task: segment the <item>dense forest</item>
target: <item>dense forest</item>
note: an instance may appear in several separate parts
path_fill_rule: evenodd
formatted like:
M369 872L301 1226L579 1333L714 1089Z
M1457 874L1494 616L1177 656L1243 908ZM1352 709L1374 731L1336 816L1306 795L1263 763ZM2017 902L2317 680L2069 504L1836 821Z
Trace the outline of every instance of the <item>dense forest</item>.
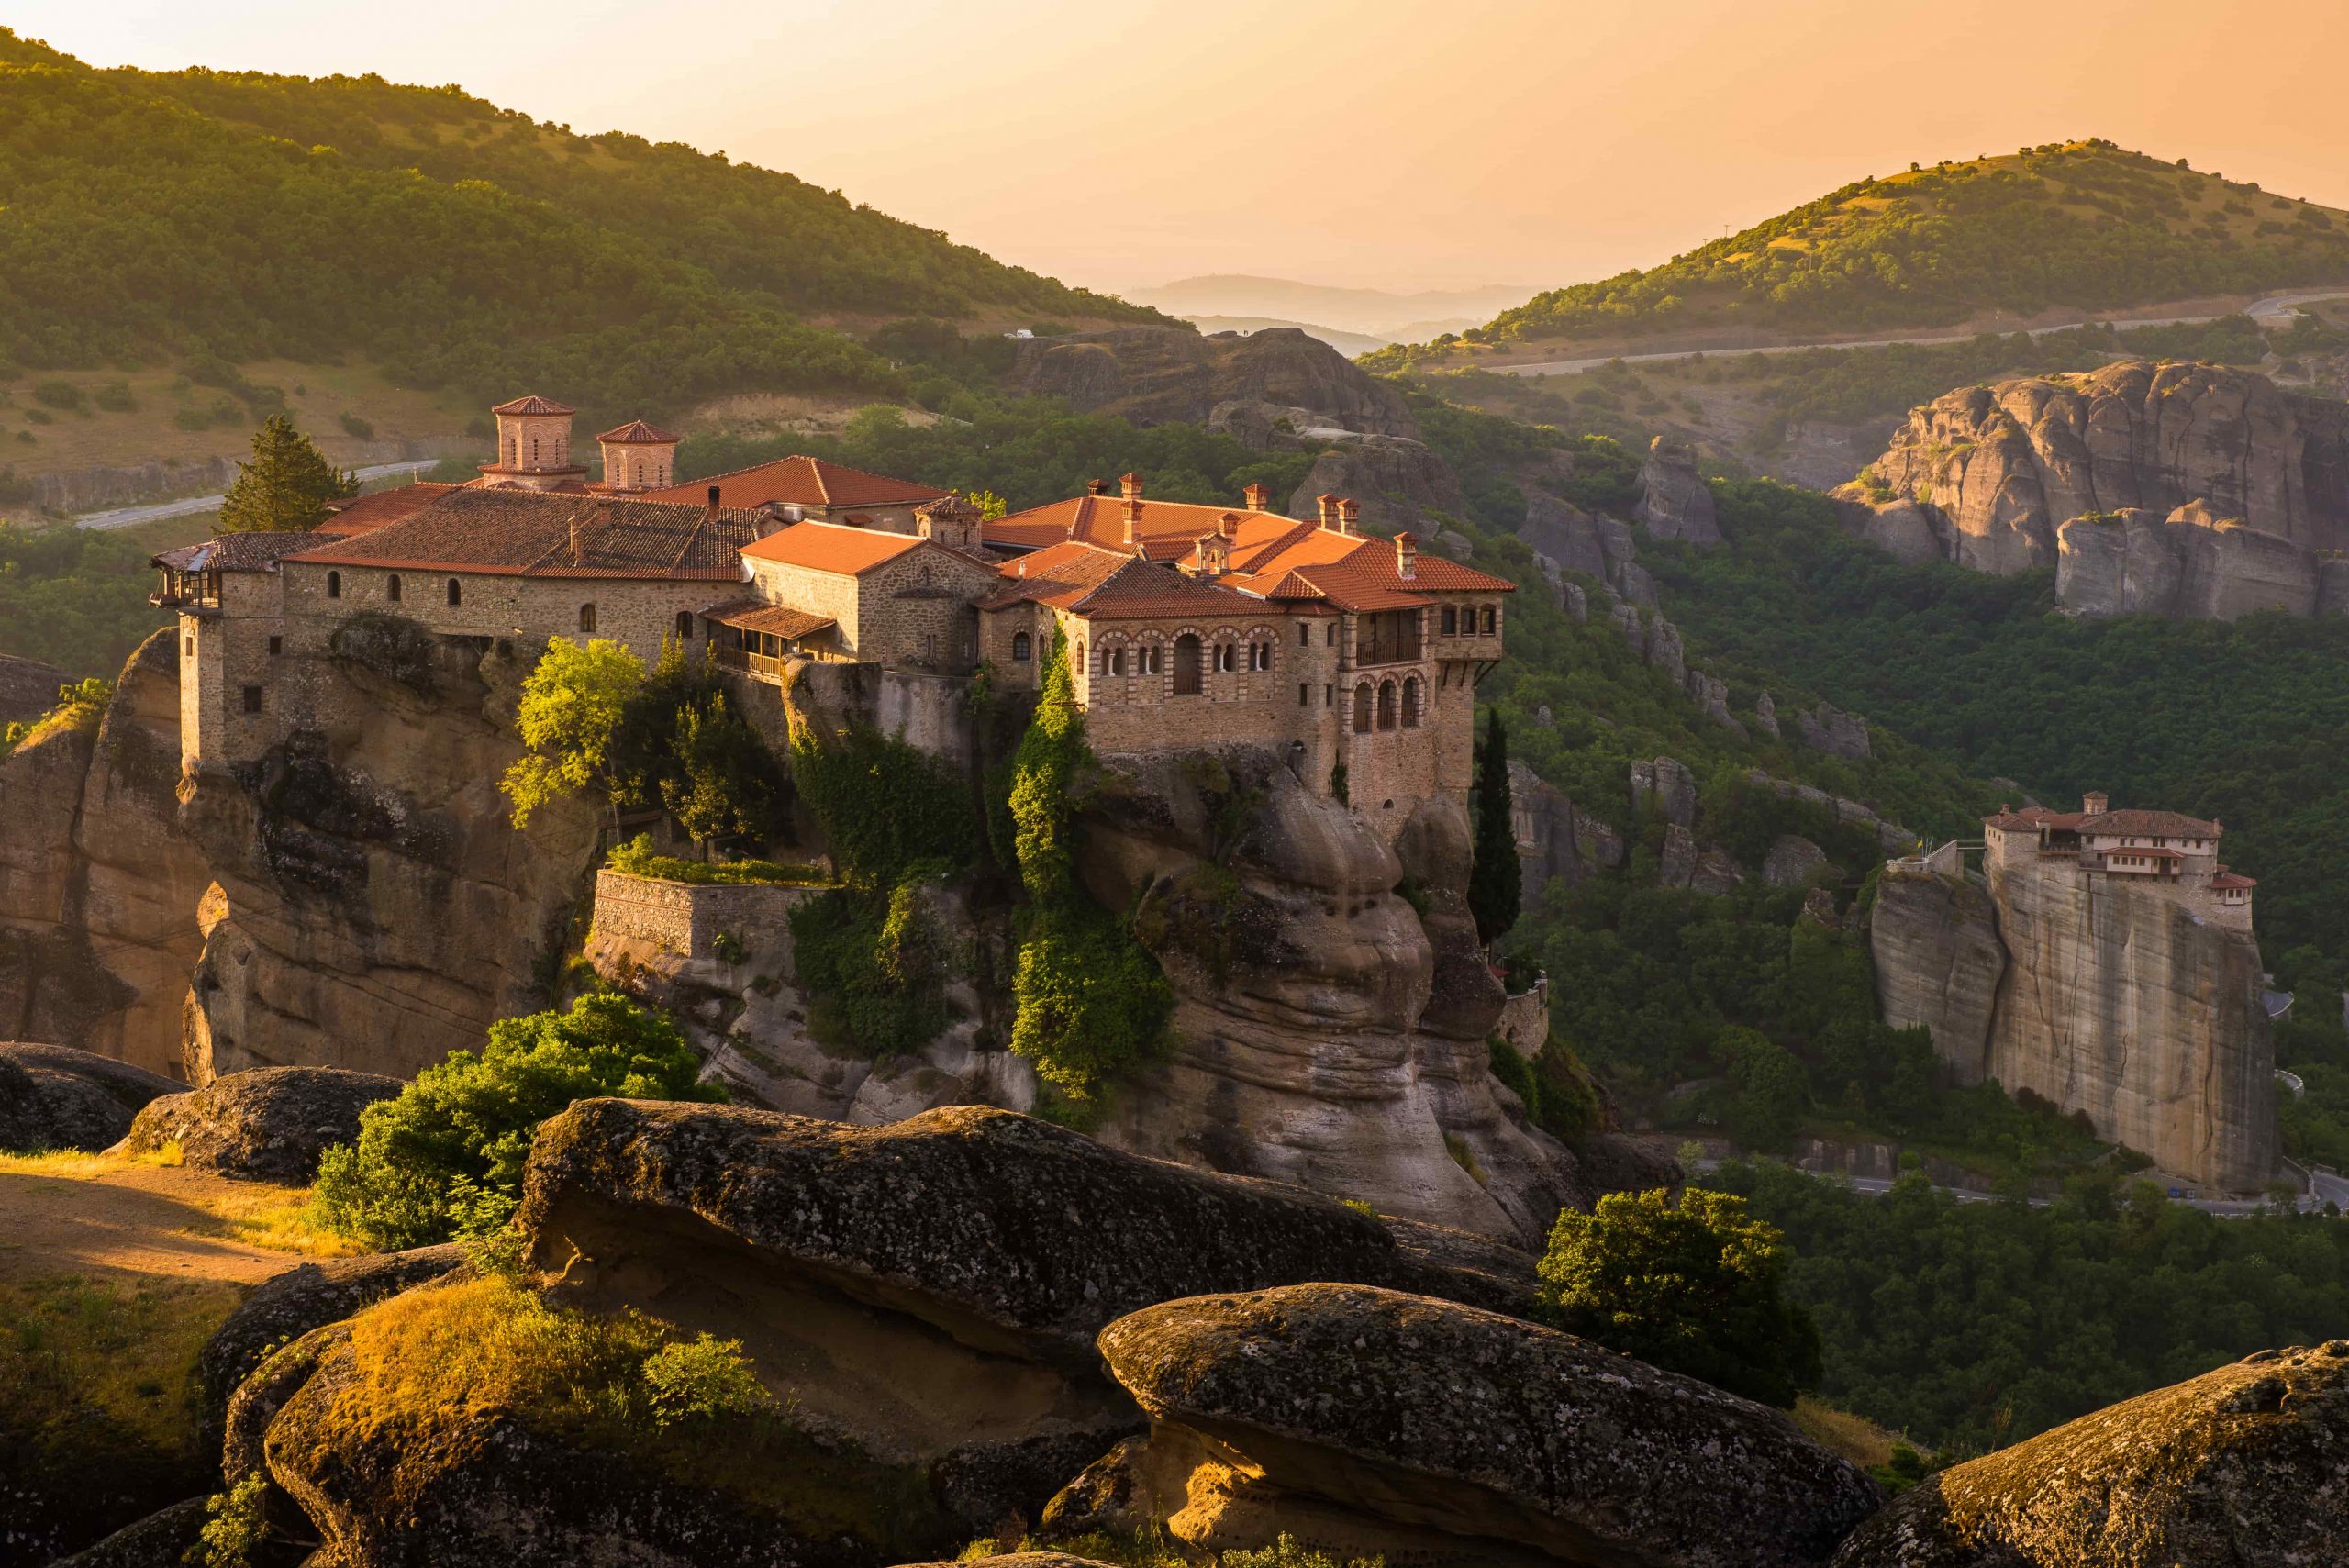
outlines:
M199 362L367 356L398 384L491 400L540 384L591 406L661 414L702 395L749 386L891 392L899 380L885 358L803 319L807 313L1156 319L1154 313L1068 288L782 174L624 135L578 136L450 90L395 86L377 79L99 72L0 29L0 83L11 113L0 159L9 221L0 225L0 370L139 364L166 353Z
M1711 328L1849 330L1947 325L1995 308L2025 315L2056 307L2090 311L2349 278L2349 216L2089 139L1861 180L1765 222L1646 270L1545 293L1462 337L1475 344L1564 338L1618 338Z

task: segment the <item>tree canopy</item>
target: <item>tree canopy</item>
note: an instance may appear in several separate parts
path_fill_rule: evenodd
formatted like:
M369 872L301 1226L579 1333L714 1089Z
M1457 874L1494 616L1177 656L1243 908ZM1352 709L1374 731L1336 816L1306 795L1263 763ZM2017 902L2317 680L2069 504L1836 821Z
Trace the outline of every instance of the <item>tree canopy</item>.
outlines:
M218 524L223 532L306 530L327 519L328 503L356 495L359 486L355 474L332 468L308 438L284 414L272 414L252 438L250 461L239 463L239 474L223 499Z

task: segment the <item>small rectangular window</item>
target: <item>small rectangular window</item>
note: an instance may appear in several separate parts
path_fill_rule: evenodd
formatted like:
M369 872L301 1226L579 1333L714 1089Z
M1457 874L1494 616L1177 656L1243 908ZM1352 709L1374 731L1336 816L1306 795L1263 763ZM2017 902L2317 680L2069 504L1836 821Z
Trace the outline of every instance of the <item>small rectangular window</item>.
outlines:
M1458 612L1455 606L1446 606L1442 612L1442 632L1445 635L1456 634L1458 628Z
M258 714L262 711L262 687L256 685L246 685L241 688L243 712L249 715Z
M1325 708L1334 706L1334 685L1330 684L1324 684L1323 688L1323 705Z
M1326 625L1325 646L1336 647L1338 639L1338 624L1334 620Z
M1309 624L1300 622L1298 626L1299 637L1299 647L1309 646Z
M184 640L184 652L186 657L193 658L195 652L195 639L190 635Z
M269 638L269 653L273 656L282 655L283 650L283 639L282 636L273 635Z
M1299 704L1301 707L1309 707L1311 704L1311 688L1309 683L1299 683Z

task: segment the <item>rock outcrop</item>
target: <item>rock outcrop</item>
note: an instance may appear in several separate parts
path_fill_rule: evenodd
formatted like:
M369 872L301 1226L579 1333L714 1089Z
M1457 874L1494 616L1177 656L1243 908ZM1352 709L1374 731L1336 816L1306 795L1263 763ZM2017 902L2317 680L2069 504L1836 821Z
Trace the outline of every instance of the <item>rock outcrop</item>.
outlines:
M147 1104L139 1112L122 1145L128 1153L146 1153L177 1143L187 1165L238 1177L301 1184L316 1179L319 1160L328 1147L358 1140L361 1113L368 1105L397 1095L403 1085L398 1079L326 1067L281 1067L252 1070L219 1077L200 1089L163 1095Z
M1345 431L1417 439L1420 433L1400 392L1359 369L1334 350L1296 328L1269 328L1251 334L1222 333L1206 336L1180 328L1133 327L1024 341L1014 374L1025 390L1063 398L1080 411L1114 414L1138 424L1208 423L1221 405L1245 403L1308 410Z
M126 1063L71 1048L25 1042L0 1042L0 1150L21 1151L57 1150L101 1151L122 1140L142 1106L178 1089L178 1084Z
M1289 515L1307 519L1317 516L1319 496L1326 494L1356 499L1361 505L1361 520L1369 528L1388 532L1429 529L1431 510L1459 514L1464 506L1457 478L1444 462L1422 443L1407 439L1308 429L1305 439L1324 448L1310 472L1288 499Z
M2283 1568L2336 1562L2349 1530L2349 1340L2332 1340L2320 1348L2264 1351L2188 1382L2141 1396L1934 1475L1859 1526L1833 1559L1834 1568L2144 1568L2153 1564L2191 1564L2195 1568Z
M2288 539L2215 516L2199 501L2175 509L2166 518L2139 509L2066 520L2058 530L2057 597L2065 608L2089 617L2140 613L2178 617L2231 620L2260 610L2279 610L2297 616L2313 615L2319 607L2320 561Z
M2207 595L2221 601L2260 596L2279 567L2270 538L2305 558L2349 546L2349 405L2286 392L2255 373L2201 363L2121 361L2082 375L2020 379L1953 392L1914 411L1873 469L1874 486L1838 492L1855 505L1858 530L1906 561L1940 558L1999 574L2058 563L2061 528L2072 519L2137 510L2164 517L2194 502L2262 537L2217 548L2208 563L2221 578ZM2129 551L2099 542L2099 560Z
M1869 758L1871 750L1866 723L1859 717L1835 708L1822 701L1809 712L1796 715L1797 727L1805 744L1834 755L1855 760Z
M1656 539L1680 540L1701 547L1720 542L1713 496L1697 470L1695 450L1687 442L1669 436L1655 437L1638 477L1639 495L1634 516Z
M2165 894L2042 858L2009 867L1991 856L1986 885L1889 867L1881 878L1871 938L1883 1018L1896 1027L1924 1024L1962 1083L1995 1079L2011 1092L2029 1090L2065 1109L2085 1111L2098 1133L2150 1155L2161 1169L2225 1191L2259 1191L2274 1172L2277 1157L2273 1048L2262 995L2260 955L2251 931L2218 925Z
M1781 1568L1824 1562L1839 1540L1879 1504L1878 1489L1855 1467L1809 1442L1779 1413L1546 1328L1451 1304L1356 1285L1316 1284L1174 1301L1113 1321L1100 1338L1102 1359L1152 1419L1152 1434L1079 1481L1047 1514L1047 1523L1157 1526L1195 1549L1263 1548L1284 1533L1342 1557L1382 1551L1409 1560L1646 1564L1658 1568Z

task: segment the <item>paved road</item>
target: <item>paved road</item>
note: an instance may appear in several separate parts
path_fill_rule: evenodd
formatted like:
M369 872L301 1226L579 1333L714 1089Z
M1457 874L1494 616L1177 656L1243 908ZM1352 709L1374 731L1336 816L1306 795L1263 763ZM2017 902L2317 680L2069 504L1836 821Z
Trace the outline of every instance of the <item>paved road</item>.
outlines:
M72 519L76 527L100 530L122 528L143 523L217 509L225 498L223 495L211 495L105 510L82 515ZM440 460L428 458L362 466L355 472L362 481L403 473L415 473L433 467Z
M1580 373L1620 360L1630 364L1688 360L1701 353L1706 359L1806 352L1815 349L1857 349L1908 345L1932 345L1970 341L1976 334L1960 333L1787 345L1699 350L1595 357L1493 368L1502 373L1527 376ZM2273 295L2251 305L2244 312L2265 325L2280 325L2295 304L2349 295L2349 287ZM2206 323L2225 317L2221 314L2110 321L2110 325L2125 328ZM2070 330L2096 323L2085 320L2025 329L2035 337Z
M2269 1212L2272 1207L2266 1199L2210 1199L2179 1197L2169 1201L2224 1218L2241 1217ZM2328 1199L2333 1202L2345 1213L2349 1213L2349 1178L2329 1177L2319 1172L2314 1175L2317 1190L2312 1196L2303 1196L2296 1207L2305 1211L2320 1211ZM1809 1172L1820 1180L1842 1181L1855 1192L1869 1195L1882 1195L1892 1190L1892 1181ZM1980 1190L1935 1184L1935 1190L1948 1194L1961 1203L1996 1202L1995 1195ZM1718 1168L1719 1161L1707 1159L1692 1162L1699 1173ZM2031 1207L2046 1207L2054 1200L2045 1197L2029 1198Z

